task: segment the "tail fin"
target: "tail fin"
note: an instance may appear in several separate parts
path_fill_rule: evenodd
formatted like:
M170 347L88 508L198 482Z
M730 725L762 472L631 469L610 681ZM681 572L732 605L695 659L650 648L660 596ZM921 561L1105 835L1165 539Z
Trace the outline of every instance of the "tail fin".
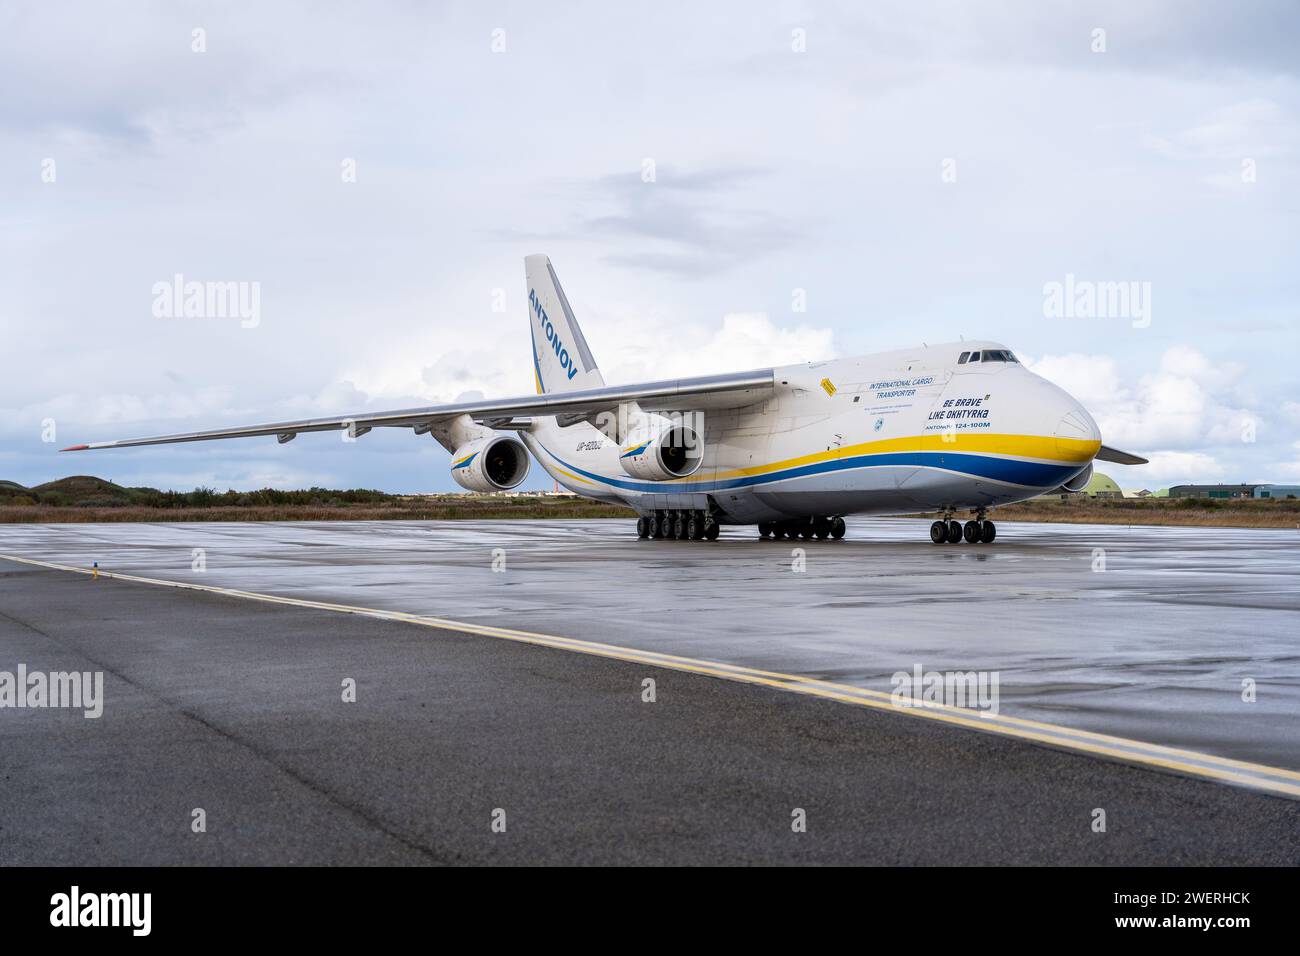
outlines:
M539 394L571 391L602 386L604 381L548 257L538 254L525 257L530 326L537 390Z

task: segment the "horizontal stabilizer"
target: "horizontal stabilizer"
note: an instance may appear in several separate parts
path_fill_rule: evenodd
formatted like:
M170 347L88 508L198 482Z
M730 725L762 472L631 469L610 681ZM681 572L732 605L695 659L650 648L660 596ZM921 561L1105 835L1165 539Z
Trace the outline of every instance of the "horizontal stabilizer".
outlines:
M1127 465L1139 465L1148 463L1148 459L1104 445L1102 445L1095 458L1102 461Z

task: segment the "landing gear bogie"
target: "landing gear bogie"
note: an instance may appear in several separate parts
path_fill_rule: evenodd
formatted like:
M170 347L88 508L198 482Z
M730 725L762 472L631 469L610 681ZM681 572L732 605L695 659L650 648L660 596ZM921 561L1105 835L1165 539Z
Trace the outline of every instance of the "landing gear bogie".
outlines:
M702 510L684 511L660 511L637 518L636 529L639 538L716 541L719 537L721 528L714 515ZM759 523L757 529L761 540L812 540L840 540L845 536L847 528L843 517L815 516L811 517Z
M807 518L798 518L772 522L759 522L758 527L760 540L775 539L827 540L828 539L841 540L845 535L847 528L843 518L839 516L815 516Z
M957 521L950 510L942 519L933 522L930 527L930 540L936 544L955 544L964 541L969 544L992 543L996 536L996 528L993 523L985 518L985 512L981 508L974 518L964 523Z
M699 510L693 511L663 511L637 518L636 527L638 537L643 538L686 540L717 540L720 534L720 526L714 516Z

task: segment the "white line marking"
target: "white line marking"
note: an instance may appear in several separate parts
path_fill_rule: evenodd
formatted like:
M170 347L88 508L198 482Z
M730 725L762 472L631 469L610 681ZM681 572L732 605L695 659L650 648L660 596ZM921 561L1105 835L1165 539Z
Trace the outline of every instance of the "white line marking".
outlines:
M899 715L927 719L1149 767L1153 767L1293 797L1300 797L1300 772L1004 715L985 717L975 711L941 705L901 708L894 705L888 693L807 677L608 644L402 612L332 603L99 570L98 577L198 591L276 604L350 614L514 641L781 689L795 693L867 707ZM49 569L94 576L94 570L10 555L0 555L2 559Z

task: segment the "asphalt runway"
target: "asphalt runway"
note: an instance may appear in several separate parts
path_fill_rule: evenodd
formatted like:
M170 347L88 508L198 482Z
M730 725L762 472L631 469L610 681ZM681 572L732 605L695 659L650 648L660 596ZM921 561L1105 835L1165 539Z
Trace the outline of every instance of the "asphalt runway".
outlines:
M888 693L894 673L927 670L997 672L1001 713L1300 771L1300 531L1002 524L994 545L935 547L927 539L928 520L850 519L848 539L840 542L758 542L751 529L726 529L720 542L638 541L628 521L529 521L14 525L0 527L0 553L87 567L96 560L105 569L508 627L816 677ZM806 571L793 572L795 546L804 549ZM1243 700L1243 681L1254 682L1255 700Z
M449 630L0 562L0 669L20 660L31 670L101 670L105 675L103 714L95 720L69 709L0 709L0 865L175 864L720 863L1034 864L1295 864L1300 801L754 685ZM342 701L343 679L356 680L356 702ZM205 812L206 832L191 831L194 809ZM1093 831L1098 807L1106 812L1106 832ZM645 679L655 680L655 701L643 701ZM806 831L791 828L797 811L804 813Z

